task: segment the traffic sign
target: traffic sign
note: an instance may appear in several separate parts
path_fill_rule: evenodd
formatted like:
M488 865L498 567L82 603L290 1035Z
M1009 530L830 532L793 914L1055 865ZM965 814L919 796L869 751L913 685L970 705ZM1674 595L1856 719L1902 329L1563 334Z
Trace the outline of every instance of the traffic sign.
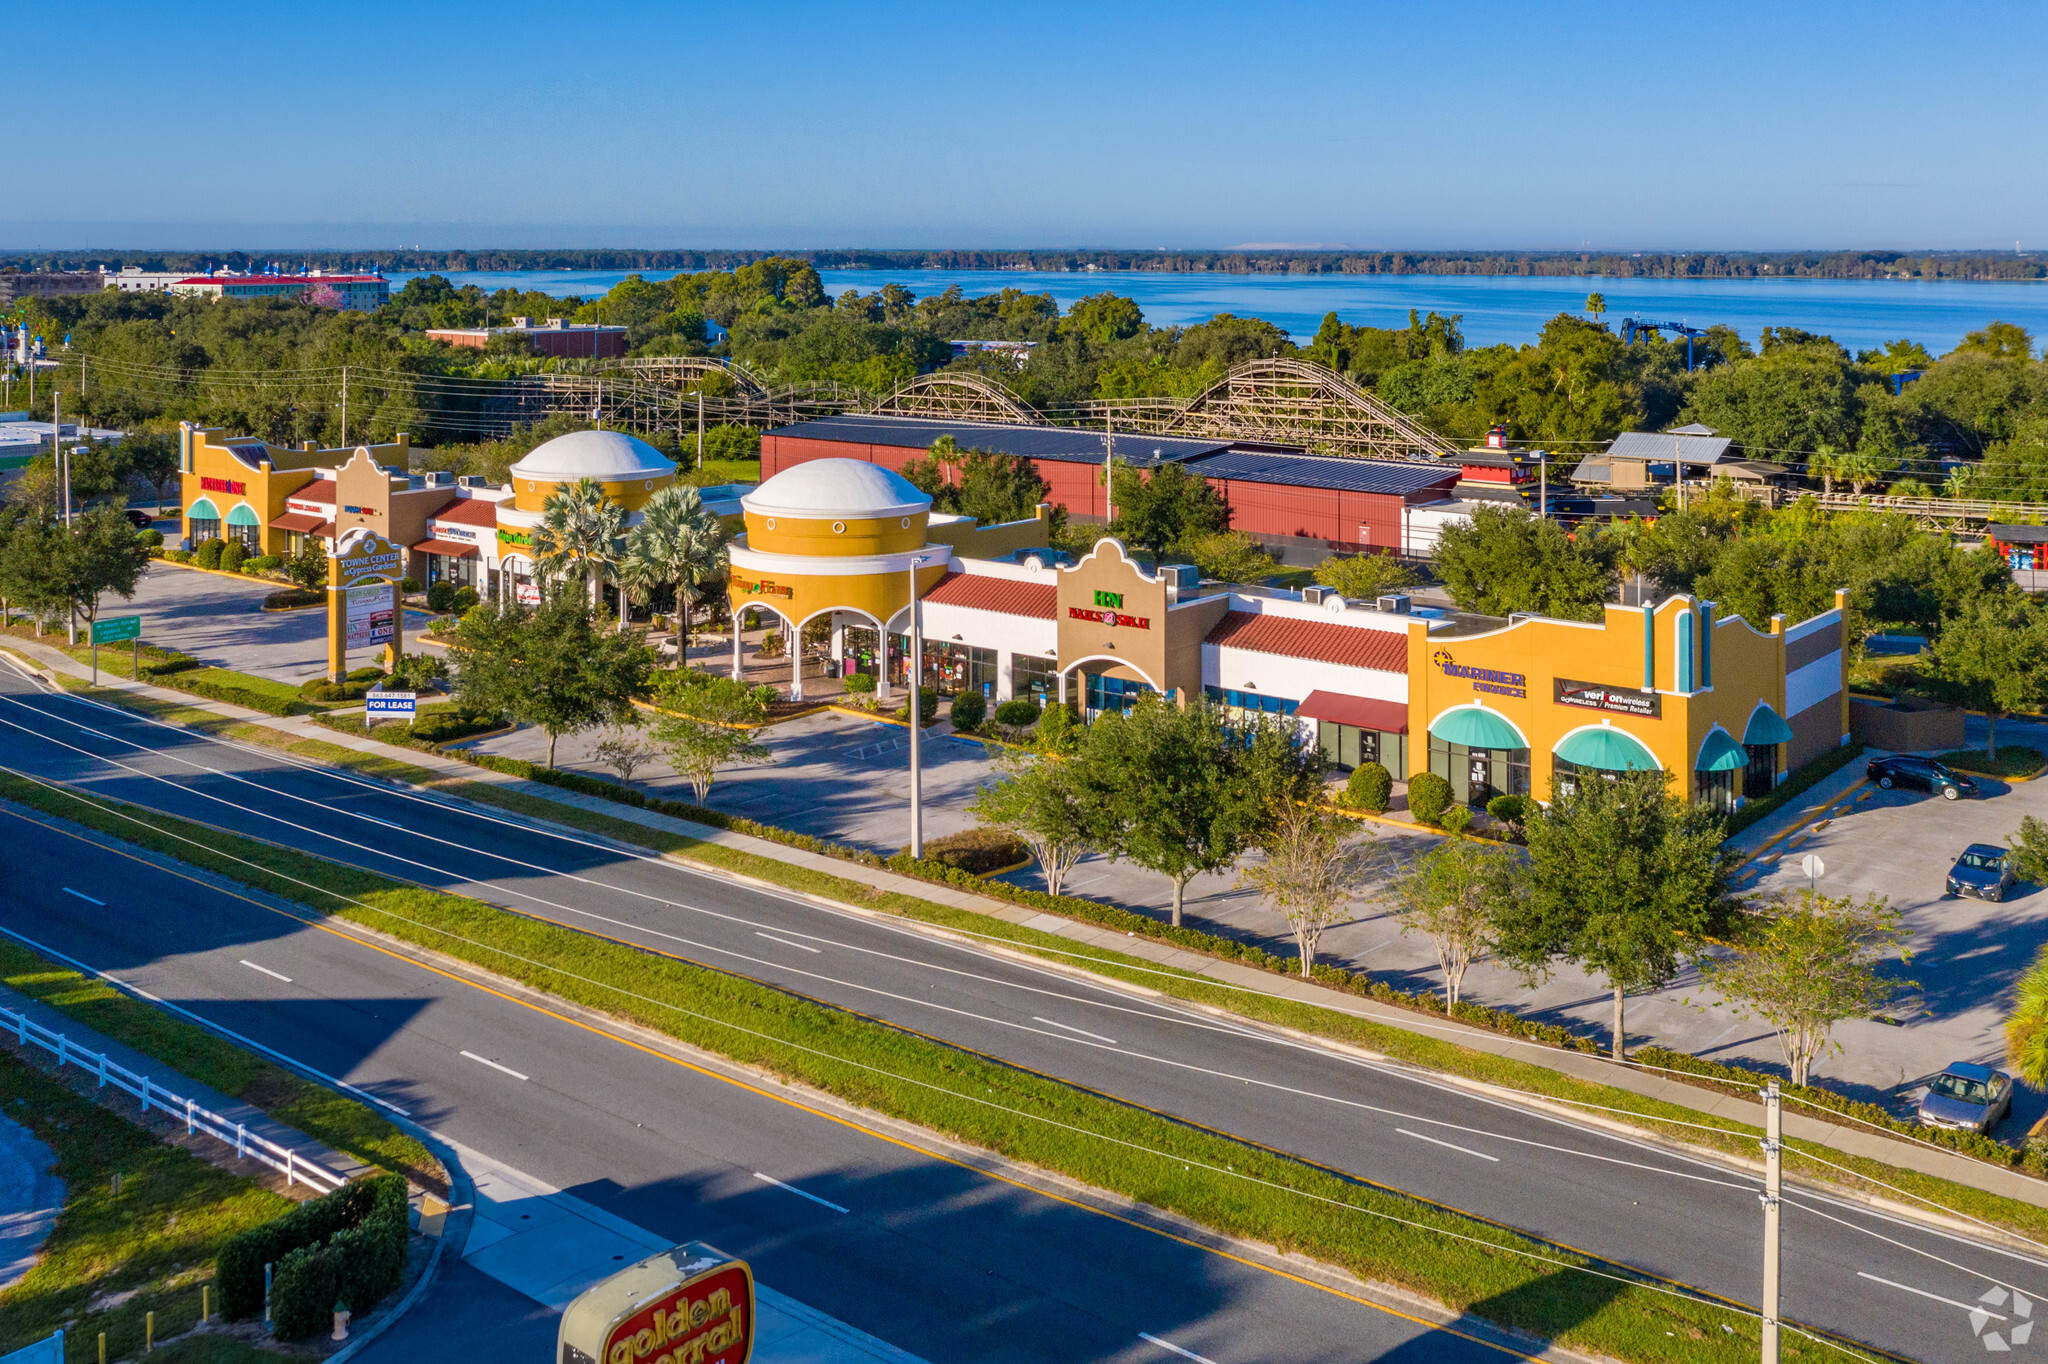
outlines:
M1802 871L1809 879L1810 886L1816 886L1818 881L1826 874L1826 865L1820 855L1809 853L1802 857L1800 865Z
M98 618L92 623L91 644L122 642L139 639L141 628L141 617L137 615Z

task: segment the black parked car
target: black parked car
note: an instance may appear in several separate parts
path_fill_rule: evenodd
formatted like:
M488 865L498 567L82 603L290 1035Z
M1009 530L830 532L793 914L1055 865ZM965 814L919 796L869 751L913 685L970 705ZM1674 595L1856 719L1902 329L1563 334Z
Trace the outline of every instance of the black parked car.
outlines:
M149 529L153 524L155 518L149 514L133 508L124 509L124 514L131 524L138 529Z
M1881 788L1889 790L1897 786L1913 786L1940 794L1944 799L1955 800L1965 793L1973 793L1978 789L1972 780L1931 759L1907 756L1893 756L1874 760L1867 767L1867 778Z

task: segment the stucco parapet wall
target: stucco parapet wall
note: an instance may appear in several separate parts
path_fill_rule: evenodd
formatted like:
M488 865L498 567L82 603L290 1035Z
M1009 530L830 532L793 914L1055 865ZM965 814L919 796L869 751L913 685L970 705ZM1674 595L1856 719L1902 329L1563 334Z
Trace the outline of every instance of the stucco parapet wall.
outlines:
M747 546L744 535L735 539L728 547L729 560L733 567L766 573L792 574L836 578L872 574L903 573L920 560L923 568L950 567L951 559L944 546L932 546L891 554L851 557L790 555L753 550Z

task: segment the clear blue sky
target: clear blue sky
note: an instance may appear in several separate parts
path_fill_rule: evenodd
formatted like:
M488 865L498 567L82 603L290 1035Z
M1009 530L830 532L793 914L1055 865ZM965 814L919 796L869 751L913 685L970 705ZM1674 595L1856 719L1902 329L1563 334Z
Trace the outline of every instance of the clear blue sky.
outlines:
M5 58L13 145L0 210L0 247L181 246L1223 246L1270 243L1437 247L1756 248L1821 246L2048 247L2046 5L1459 3L894 4L367 3L338 6L76 0L8 30Z

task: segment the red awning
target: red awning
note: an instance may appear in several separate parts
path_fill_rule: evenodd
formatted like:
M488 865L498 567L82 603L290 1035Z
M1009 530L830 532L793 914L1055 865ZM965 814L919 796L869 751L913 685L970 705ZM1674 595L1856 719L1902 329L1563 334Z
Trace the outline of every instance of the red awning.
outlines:
M474 544L436 539L430 539L410 546L411 552L439 555L447 557L474 557L479 555L479 548Z
M323 537L331 537L334 531L334 523L316 514L298 513L287 513L269 523L270 528L289 532L318 534Z
M1362 698L1316 689L1301 703L1295 712L1298 718L1325 720L1355 727L1405 735L1408 731L1408 707L1403 703Z

